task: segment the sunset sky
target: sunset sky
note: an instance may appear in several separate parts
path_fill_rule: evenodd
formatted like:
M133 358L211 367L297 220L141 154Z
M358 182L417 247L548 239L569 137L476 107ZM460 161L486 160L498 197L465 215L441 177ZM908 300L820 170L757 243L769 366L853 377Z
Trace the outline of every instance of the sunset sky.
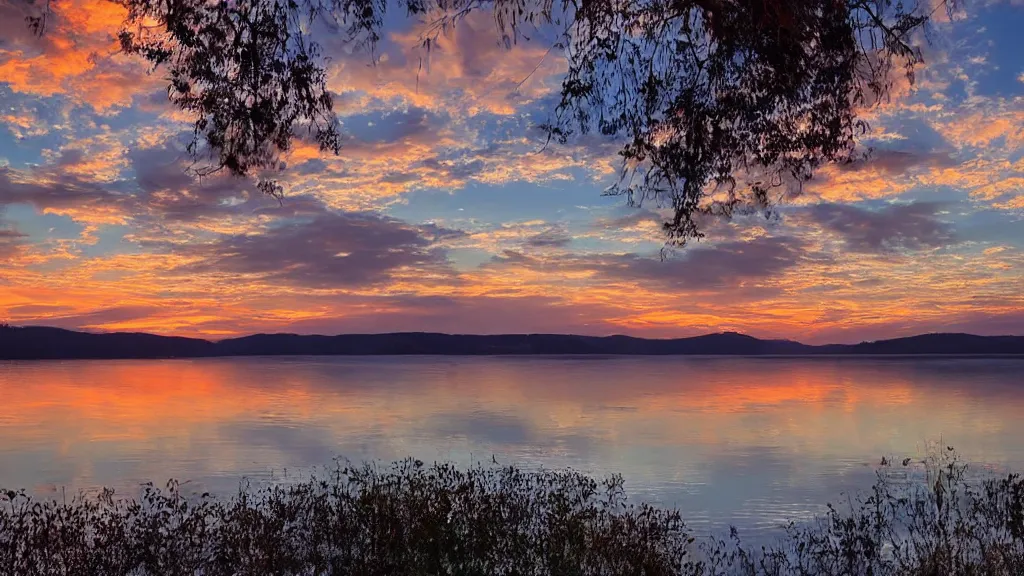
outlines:
M283 204L262 196L249 181L218 176L198 182L186 174L190 119L167 103L164 71L118 53L114 36L124 14L109 0L53 0L54 14L42 39L30 35L19 0L0 2L0 321L93 330L127 330L218 338L257 332L313 333L423 331L474 333L547 332L675 337L727 330L810 342L851 342L936 331L1024 335L1024 2L972 0L958 19L935 23L915 87L898 81L891 101L869 112L871 161L821 171L776 222L756 218L708 223L708 238L662 259L658 207L628 208L622 198L600 196L618 176L615 143L593 137L546 149L536 127L556 104L564 61L544 43L544 35L505 51L487 13L468 19L420 66L420 22L392 15L377 51L378 63L327 34L320 38L331 58L328 75L346 137L340 157L300 144L288 155Z

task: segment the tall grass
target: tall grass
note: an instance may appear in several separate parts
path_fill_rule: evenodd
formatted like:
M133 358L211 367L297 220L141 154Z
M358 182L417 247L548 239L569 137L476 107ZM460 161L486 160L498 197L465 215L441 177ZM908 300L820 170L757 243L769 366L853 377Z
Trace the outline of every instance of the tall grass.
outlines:
M369 575L728 575L1019 575L1024 574L1024 482L1016 475L971 483L956 460L930 467L924 482L904 482L885 472L871 491L841 507L828 506L827 513L811 524L792 525L773 547L749 549L736 536L697 543L687 532L679 512L627 501L621 476L599 481L574 471L526 471L511 467L476 467L466 470L447 464L428 465L409 459L387 466L342 467L305 482L257 489L243 488L231 499L186 494L172 481L165 488L146 487L140 499L119 499L110 491L65 502L35 500L23 492L7 492L0 496L0 575Z
M845 506L828 504L826 513L812 523L789 525L784 536L774 547L746 550L734 532L730 540L713 540L701 547L708 556L694 574L790 575L911 576L1024 576L1024 481L1018 474L969 480L966 467L949 447L945 454L933 454L921 463L924 477L916 480L910 458L896 464L883 458L877 481L869 492L848 500Z

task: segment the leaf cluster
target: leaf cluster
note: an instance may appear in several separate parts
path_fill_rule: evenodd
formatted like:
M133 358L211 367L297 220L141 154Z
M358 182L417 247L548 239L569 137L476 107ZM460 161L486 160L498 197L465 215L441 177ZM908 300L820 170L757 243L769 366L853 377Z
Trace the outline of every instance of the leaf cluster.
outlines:
M822 164L854 161L861 153L861 137L869 130L861 112L886 99L900 71L911 83L922 56L914 41L936 10L954 11L954 0L942 0L934 8L895 0L393 0L139 0L117 0L129 15L119 36L122 49L167 72L169 101L195 118L192 155L209 154L213 161L197 171L201 175L224 169L235 175L265 174L283 168L282 157L299 138L315 142L323 152L340 153L341 137L321 46L314 39L314 30L331 32L340 42L372 52L381 38L385 13L395 8L429 21L421 42L429 53L439 38L475 10L491 11L501 41L510 46L544 27L558 33L549 53L557 47L569 63L557 105L542 127L550 140L567 143L584 134L597 133L621 144L622 174L607 193L625 195L630 203L654 202L672 210L664 229L672 244L702 237L701 217L729 217L738 211L771 216L777 203L798 193ZM259 189L280 198L284 189L266 178ZM45 27L45 14L29 23L38 31Z

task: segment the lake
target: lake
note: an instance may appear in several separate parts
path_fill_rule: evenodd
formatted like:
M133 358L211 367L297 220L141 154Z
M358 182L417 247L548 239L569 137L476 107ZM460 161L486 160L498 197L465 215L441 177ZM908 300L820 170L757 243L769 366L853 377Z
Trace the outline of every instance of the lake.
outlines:
M923 456L931 446L952 445L978 471L1024 470L1024 359L852 358L600 357L290 357L144 361L0 362L0 488L23 488L46 498L106 486L133 497L145 481L187 480L192 488L224 493L236 490L242 478L258 483L303 478L337 458L394 460L412 455L421 459L573 468L601 476L620 472L634 496L683 509L688 523L699 531L735 525L748 533L768 533L784 521L806 519L846 492L869 488L882 456Z

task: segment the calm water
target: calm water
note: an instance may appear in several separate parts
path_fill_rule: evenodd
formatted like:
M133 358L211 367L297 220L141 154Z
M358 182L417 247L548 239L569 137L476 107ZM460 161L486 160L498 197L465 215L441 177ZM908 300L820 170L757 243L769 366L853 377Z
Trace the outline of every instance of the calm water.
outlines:
M951 444L979 469L1024 468L1024 359L817 359L448 357L316 358L147 361L0 362L0 487L23 487L43 496L107 485L133 496L141 482L177 478L214 491L233 491L243 476L261 482L300 477L336 458L390 460L412 455L425 460L478 461L576 468L594 474L624 473L628 488L640 497L682 507L690 524L700 529L733 524L754 532L817 513L828 499L869 486L881 455L922 455L929 443Z

